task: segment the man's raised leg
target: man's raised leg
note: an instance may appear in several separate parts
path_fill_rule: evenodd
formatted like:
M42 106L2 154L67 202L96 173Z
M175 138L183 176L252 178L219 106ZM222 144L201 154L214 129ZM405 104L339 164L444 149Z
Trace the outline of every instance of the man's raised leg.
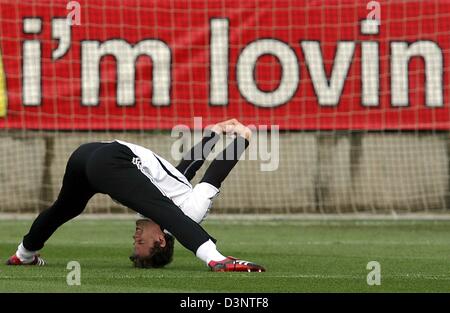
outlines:
M92 151L103 144L98 143L92 143L83 145L74 152L69 159L64 176L61 190L57 199L52 206L40 213L33 223L28 233L25 235L16 252L7 262L8 265L44 265L45 262L41 259L37 253L38 250L42 249L45 243L50 237L61 225L82 213L87 203L94 193L88 186L87 180L85 176L85 169L86 161Z

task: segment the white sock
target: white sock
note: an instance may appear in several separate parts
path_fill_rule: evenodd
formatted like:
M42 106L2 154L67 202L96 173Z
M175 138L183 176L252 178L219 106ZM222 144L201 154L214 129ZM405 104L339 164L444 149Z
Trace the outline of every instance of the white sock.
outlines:
M22 242L21 242L16 252L16 256L23 262L25 263L30 262L32 261L34 256L36 253L37 252L28 250L24 247Z
M202 260L207 264L207 266L210 261L220 261L225 259L226 257L221 254L217 251L216 246L211 240L209 240L203 244L197 249L196 254L197 257Z

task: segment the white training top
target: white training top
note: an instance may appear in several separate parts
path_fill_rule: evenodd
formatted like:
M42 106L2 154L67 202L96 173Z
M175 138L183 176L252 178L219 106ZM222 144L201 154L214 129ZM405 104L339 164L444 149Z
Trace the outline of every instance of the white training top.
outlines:
M212 203L212 200L220 191L214 186L208 183L200 183L193 187L183 174L176 169L172 164L149 149L135 144L119 140L114 140L117 142L128 147L137 157L132 160L133 164L160 190L162 194L172 200L185 214L198 223L202 222L208 213Z

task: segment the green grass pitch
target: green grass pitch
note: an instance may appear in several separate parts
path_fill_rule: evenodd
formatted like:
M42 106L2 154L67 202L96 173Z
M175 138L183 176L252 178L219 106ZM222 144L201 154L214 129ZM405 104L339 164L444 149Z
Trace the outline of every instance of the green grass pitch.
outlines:
M0 292L193 292L197 293L216 292L271 292L275 293L286 292L450 292L450 221L441 220L435 221L392 220L382 221L368 220L364 221L312 220L234 221L210 220L203 225L218 241L219 250L225 254L261 263L268 269L266 273L213 273L189 251L177 243L175 248L174 261L164 269L133 269L128 258L131 251L134 222L130 220L92 220L78 219L63 225L47 243L41 253L48 263L47 267L9 267L4 264L30 226L31 221L0 220ZM68 286L66 282L67 263L73 260L81 264L81 286ZM368 261L378 261L381 266L381 286L369 286L366 280L370 270L366 269Z

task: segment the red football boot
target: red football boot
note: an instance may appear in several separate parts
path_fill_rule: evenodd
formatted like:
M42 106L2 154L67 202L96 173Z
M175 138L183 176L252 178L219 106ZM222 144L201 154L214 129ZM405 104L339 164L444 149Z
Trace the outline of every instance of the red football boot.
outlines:
M22 262L15 254L9 258L6 263L6 265L31 265L44 266L46 263L40 256L39 254L34 255L33 260L30 262L26 263Z
M265 268L261 266L251 262L234 258L235 257L228 256L227 258L221 261L215 262L217 261L209 261L208 265L212 271L217 272L265 272Z

